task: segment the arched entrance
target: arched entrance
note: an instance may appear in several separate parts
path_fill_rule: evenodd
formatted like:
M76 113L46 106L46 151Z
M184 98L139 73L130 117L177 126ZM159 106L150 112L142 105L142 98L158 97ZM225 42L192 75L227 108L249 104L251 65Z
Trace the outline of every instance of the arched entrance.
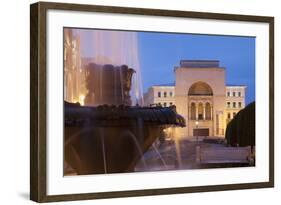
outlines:
M209 136L213 134L213 91L212 89L207 83L199 81L191 85L188 91L188 121L189 135L198 137L199 136Z
M194 95L197 96L212 96L213 94L213 92L211 88L207 83L203 82L197 82L193 84L192 85L189 89L188 94L190 96Z

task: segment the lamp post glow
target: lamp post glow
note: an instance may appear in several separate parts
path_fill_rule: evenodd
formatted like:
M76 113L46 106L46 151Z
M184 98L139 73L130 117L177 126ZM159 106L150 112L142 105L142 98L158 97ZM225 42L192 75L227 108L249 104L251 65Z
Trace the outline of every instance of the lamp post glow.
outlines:
M81 95L83 94L79 95L79 101L80 105L82 105L83 107L85 99L85 95Z
M198 144L198 136L199 138L198 133L198 128L199 122L197 121L195 122L196 126L197 133L196 137L197 141Z

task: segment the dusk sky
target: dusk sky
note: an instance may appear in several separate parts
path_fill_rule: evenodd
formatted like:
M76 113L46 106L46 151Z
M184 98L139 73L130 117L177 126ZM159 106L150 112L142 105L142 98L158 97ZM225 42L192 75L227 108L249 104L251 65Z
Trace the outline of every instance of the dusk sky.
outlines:
M226 68L226 84L235 85L246 85L246 102L247 104L255 100L255 37L249 37L225 36L209 35L187 34L177 34L150 32L137 32L138 50L140 69L142 73L143 91L146 92L149 87L153 85L171 83L175 82L174 67L179 65L180 60L220 60L220 66ZM88 33L84 32L81 41L82 56L86 57L90 55L89 53L93 52L93 46L89 47L90 41L90 37L89 33L94 30L88 30Z
M145 91L150 86L154 84L164 84L168 82L171 83L175 81L175 76L173 71L174 67L179 65L180 60L186 59L191 60L220 60L220 66L226 68L226 84L243 85L247 85L246 96L246 104L255 100L255 38L251 37L222 36L204 35L180 34L155 33L147 32L138 32L140 62L142 70L142 74L144 89Z

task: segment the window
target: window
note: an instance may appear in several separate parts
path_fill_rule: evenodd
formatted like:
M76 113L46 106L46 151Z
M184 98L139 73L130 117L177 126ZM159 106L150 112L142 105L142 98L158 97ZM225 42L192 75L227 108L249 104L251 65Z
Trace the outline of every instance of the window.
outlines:
M161 97L161 92L158 92L158 97Z
M198 120L203 120L203 104L201 103L199 103L198 108Z
M240 102L238 102L238 107L241 108L242 107L242 103Z
M241 97L241 92L238 92L238 96Z
M191 120L195 120L196 118L196 107L195 103L191 103Z
M167 97L167 92L164 92L164 97Z
M233 102L233 108L236 108L236 102Z
M227 102L227 108L230 108L230 102Z
M205 106L205 116L206 120L211 120L211 107L210 103L207 102Z
M234 92L232 94L234 98L236 95L236 93Z
M169 103L171 107L173 104L171 101L170 103Z
M230 92L227 92L227 96L229 97L230 96Z
M233 112L233 119L235 117L236 113L237 112Z
M170 98L171 97L173 96L173 92L168 93L170 94Z
M166 107L167 105L166 101L165 103L164 101L163 106Z
M231 113L228 113L227 116L228 119L232 118L231 117Z

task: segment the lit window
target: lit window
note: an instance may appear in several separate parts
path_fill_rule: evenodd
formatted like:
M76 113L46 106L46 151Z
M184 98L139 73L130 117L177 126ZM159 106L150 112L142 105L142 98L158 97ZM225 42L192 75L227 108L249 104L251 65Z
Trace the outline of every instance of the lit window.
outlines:
M233 108L236 108L236 102L233 102Z
M167 97L167 93L165 91L164 93L164 97Z
M241 108L242 107L242 103L240 102L238 102L238 107Z
M161 97L161 92L158 92L158 97Z
M230 108L230 102L227 102L227 108Z
M231 117L231 113L228 113L227 118L230 119Z
M232 94L235 98L236 94L234 91Z

